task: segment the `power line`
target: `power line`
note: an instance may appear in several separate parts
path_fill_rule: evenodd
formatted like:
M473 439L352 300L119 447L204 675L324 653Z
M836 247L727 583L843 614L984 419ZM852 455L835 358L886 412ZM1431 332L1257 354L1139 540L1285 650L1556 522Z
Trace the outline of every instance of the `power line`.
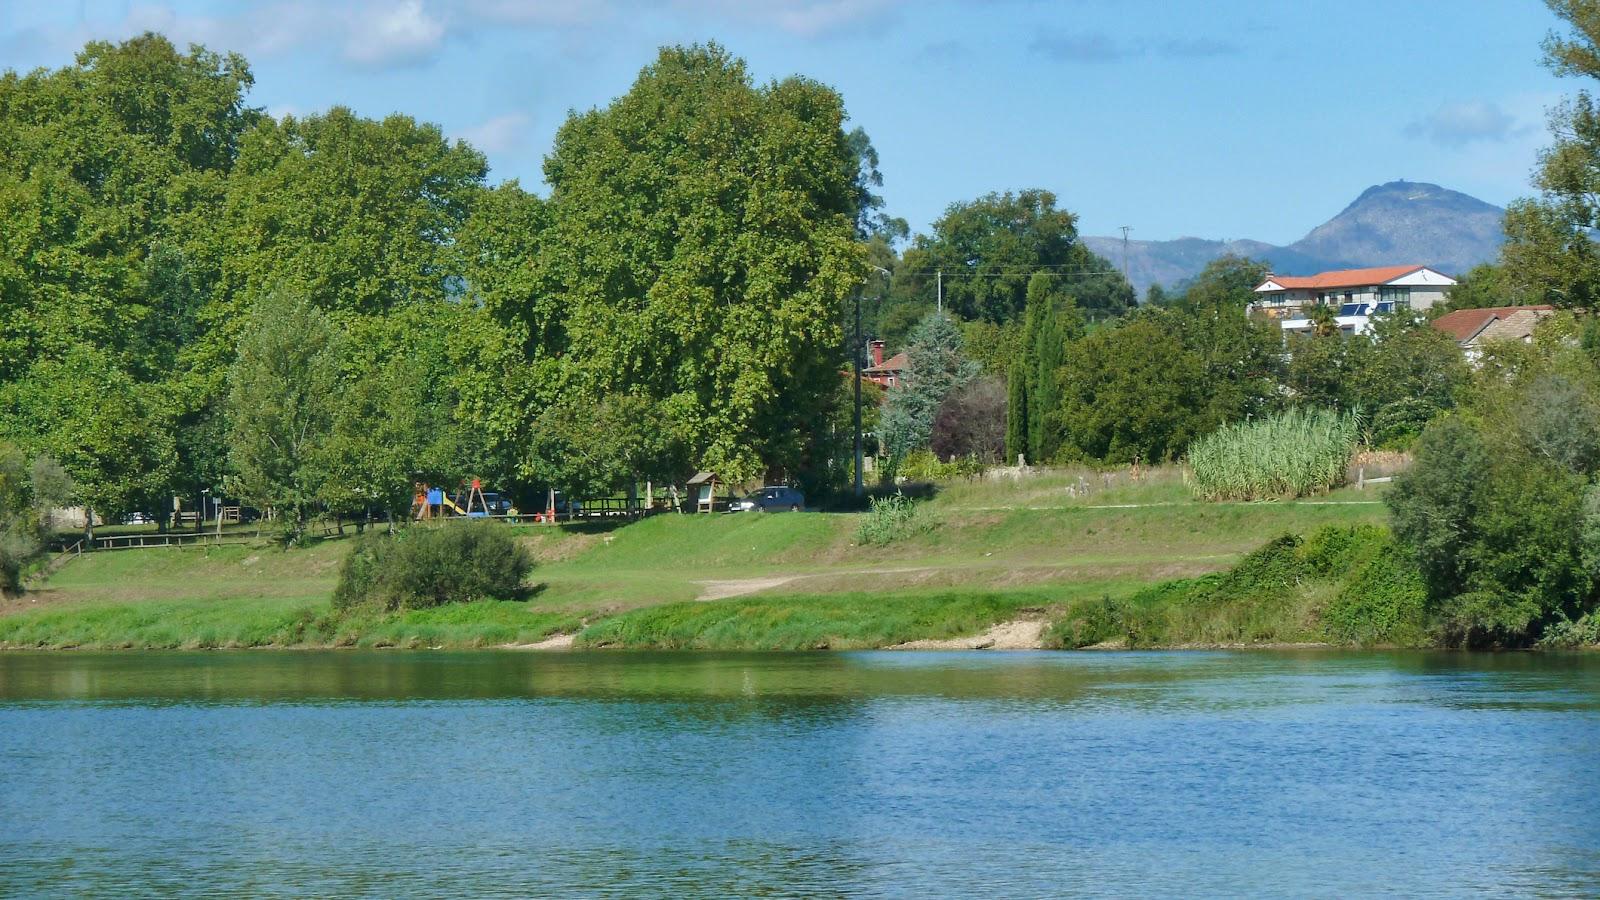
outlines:
M1048 271L1044 266L1036 269L989 272L942 272L942 270L932 270L916 272L896 272L897 276L935 275L941 278L960 277L989 278L1010 277L1041 273L1063 276L1080 276L1123 275L1120 270L1065 272Z

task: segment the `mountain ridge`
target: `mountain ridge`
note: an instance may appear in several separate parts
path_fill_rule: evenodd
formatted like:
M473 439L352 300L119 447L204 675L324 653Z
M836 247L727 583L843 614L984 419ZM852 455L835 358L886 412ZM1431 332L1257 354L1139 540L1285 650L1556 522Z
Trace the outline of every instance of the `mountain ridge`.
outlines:
M1188 236L1166 241L1127 241L1127 268L1130 281L1142 296L1153 283L1171 289L1194 277L1211 260L1228 253L1264 260L1282 274L1308 274L1333 269L1416 263L1457 276L1477 264L1495 259L1504 236L1501 227L1504 210L1472 196L1425 182L1394 181L1369 187L1343 210L1293 243L1282 245L1247 239L1222 241ZM1120 268L1123 264L1123 240L1117 237L1083 236L1084 245Z

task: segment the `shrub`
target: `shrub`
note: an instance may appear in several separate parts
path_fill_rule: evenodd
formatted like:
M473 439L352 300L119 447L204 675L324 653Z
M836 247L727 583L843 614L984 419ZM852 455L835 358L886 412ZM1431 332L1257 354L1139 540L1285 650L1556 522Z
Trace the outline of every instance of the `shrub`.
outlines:
M919 523L915 501L899 492L881 498L871 497L869 511L864 514L858 527L857 542L863 545L879 545L888 543L926 529L926 523Z
M39 555L41 546L23 521L0 521L0 596L14 596L22 591L22 572L25 566Z
M1547 627L1538 644L1541 648L1552 649L1573 649L1588 646L1600 645L1600 616L1592 612L1576 620L1561 619Z
M1050 639L1060 646L1081 646L1111 639L1125 639L1130 647L1179 642L1224 643L1270 640L1325 640L1354 644L1416 644L1424 641L1425 590L1416 568L1384 529L1373 526L1328 526L1304 538L1290 534L1273 539L1227 571L1153 585L1125 600L1078 604L1054 625Z
M1356 445L1359 429L1356 415L1329 410L1295 408L1261 419L1228 425L1194 443L1188 452L1194 488L1200 496L1214 500L1230 499L1243 500L1276 497L1296 497L1324 491L1340 484Z
M974 456L958 456L947 462L941 462L931 451L919 450L908 454L900 463L896 474L909 481L924 482L945 481L961 478L975 477L982 474L985 468L984 463Z
M1522 646L1538 638L1545 625L1578 618L1593 607L1597 554L1589 543L1598 532L1586 476L1505 443L1518 437L1515 427L1490 430L1457 416L1432 423L1419 439L1416 465L1386 496L1396 537L1417 563L1429 597L1429 613L1446 643L1473 646Z
M343 564L333 603L340 609L370 602L388 610L426 608L449 603L485 599L513 599L522 595L522 582L532 567L531 557L502 527L486 522L450 523L437 527L412 527L394 536L371 532L358 538Z
M1350 575L1339 592L1321 612L1324 633L1332 640L1359 645L1388 644L1411 646L1425 643L1426 590L1415 563L1388 536L1369 526L1366 530L1377 533L1379 542L1356 551L1364 558L1352 561Z

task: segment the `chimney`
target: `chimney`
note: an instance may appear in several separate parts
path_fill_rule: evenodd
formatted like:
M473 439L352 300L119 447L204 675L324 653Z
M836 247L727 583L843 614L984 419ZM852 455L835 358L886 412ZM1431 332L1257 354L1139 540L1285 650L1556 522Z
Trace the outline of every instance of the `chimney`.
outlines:
M884 341L880 340L870 340L868 343L870 362L870 366L881 366L884 358Z

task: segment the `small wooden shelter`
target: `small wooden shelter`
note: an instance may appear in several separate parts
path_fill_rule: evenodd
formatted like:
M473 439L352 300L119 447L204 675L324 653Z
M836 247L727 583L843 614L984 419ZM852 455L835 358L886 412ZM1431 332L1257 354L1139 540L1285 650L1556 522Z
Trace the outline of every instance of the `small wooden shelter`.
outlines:
M717 492L721 484L720 480L715 473L707 471L700 471L687 481L687 486L695 504L696 512L714 512Z

